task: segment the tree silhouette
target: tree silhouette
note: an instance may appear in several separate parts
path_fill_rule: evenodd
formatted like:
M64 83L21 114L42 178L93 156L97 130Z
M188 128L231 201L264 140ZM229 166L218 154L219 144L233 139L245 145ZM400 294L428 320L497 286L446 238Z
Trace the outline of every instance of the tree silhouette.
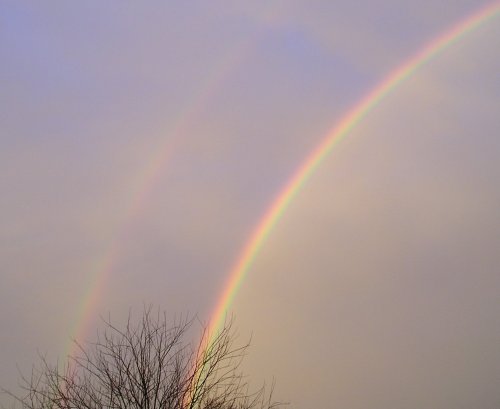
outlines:
M196 348L185 342L188 330L192 327L193 320L180 320L172 326L167 325L165 313L155 312L147 307L138 323L133 324L130 315L124 329L120 329L112 323L110 319L104 320L105 330L97 334L97 340L84 346L75 341L78 352L68 358L68 362L61 368L57 365L50 365L43 356L39 365L34 367L30 377L22 377L22 389L24 394L18 395L8 392L24 409L126 409L266 409L276 408L281 405L272 401L272 389L267 393L264 386L252 393L239 367L250 344L234 347L233 321L227 321L221 330L210 341L206 327Z

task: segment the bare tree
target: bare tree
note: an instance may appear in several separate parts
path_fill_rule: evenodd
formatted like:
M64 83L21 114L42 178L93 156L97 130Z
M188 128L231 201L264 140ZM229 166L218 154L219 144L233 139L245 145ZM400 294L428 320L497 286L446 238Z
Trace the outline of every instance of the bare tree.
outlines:
M278 403L272 402L272 390L266 394L265 386L251 393L246 381L239 368L249 344L234 347L232 321L228 321L214 338L210 340L206 328L197 347L193 348L190 343L185 343L186 334L193 324L193 320L182 320L169 327L164 313L153 313L152 308L147 308L138 324L133 324L130 316L123 330L114 325L110 319L104 320L105 330L97 336L97 341L86 345L76 343L78 352L70 357L62 369L57 365L51 365L42 357L40 365L33 368L31 377L22 377L23 396L11 394L23 409L123 409L127 408L158 409L267 409L280 407Z

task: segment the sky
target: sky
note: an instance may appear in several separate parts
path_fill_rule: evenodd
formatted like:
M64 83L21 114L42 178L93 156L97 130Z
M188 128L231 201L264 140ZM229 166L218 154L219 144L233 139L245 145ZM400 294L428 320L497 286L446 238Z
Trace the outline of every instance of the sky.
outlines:
M71 339L91 340L103 315L119 321L146 304L158 306L173 318L188 314L209 322L233 266L258 223L296 170L347 112L394 69L459 22L493 1L324 0L119 2L7 1L0 2L0 376L1 387L15 389L21 372L28 373L40 352L55 360L71 351ZM295 408L325 407L357 409L467 408L498 409L500 402L500 151L498 110L500 95L500 20L498 14L453 43L393 90L329 153L286 208L259 250L227 312L234 315L240 340L253 339L244 368L255 386L276 380L275 397Z

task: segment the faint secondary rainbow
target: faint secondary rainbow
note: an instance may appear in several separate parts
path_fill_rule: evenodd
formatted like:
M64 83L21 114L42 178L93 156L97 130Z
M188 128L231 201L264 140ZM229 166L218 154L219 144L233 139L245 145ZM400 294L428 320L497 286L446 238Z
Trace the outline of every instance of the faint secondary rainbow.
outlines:
M452 27L427 44L415 54L390 73L355 105L348 112L333 128L312 152L305 159L273 201L253 231L231 270L223 291L212 314L206 342L210 343L224 324L227 312L245 276L270 233L287 208L289 204L311 176L338 143L376 106L390 93L419 69L438 54L461 38L498 14L500 10L500 2L495 2L486 6Z
M72 339L81 342L88 332L97 311L108 281L122 256L122 243L131 226L144 209L159 179L165 172L173 151L182 143L181 139L189 133L189 127L211 99L221 87L226 79L234 70L243 65L245 59L251 54L252 50L259 42L262 32L258 31L243 39L230 50L208 72L201 88L194 99L180 114L175 123L169 130L170 137L158 147L142 169L130 184L130 201L122 213L121 222L114 234L107 250L88 269L88 283L76 307L76 316L73 321L73 327L70 331ZM271 24L281 11L281 6L277 3L263 9L263 19ZM65 346L65 357L73 356L78 348L74 341Z

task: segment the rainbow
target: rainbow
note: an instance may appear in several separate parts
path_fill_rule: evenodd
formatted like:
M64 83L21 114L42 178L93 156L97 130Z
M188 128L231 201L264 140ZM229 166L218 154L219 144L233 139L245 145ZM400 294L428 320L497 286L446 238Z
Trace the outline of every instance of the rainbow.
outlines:
M286 210L288 206L310 177L338 143L350 133L370 111L382 101L394 90L424 65L444 50L475 29L498 14L500 10L500 2L495 2L486 6L452 27L426 45L415 54L390 73L355 105L348 112L331 130L310 154L306 158L279 193L258 223L243 248L228 276L229 277L212 313L206 342L211 343L225 322L227 313L246 275L263 245L275 226Z
M500 10L500 2L495 2L481 9L436 38L392 72L353 107L306 158L276 197L249 237L228 276L227 281L212 313L205 341L211 342L223 324L227 313L242 282L261 248L274 227L298 192L333 149L364 117L392 91L432 58L486 21L497 15ZM90 269L88 285L78 305L73 329L71 330L72 338L81 341L88 329L97 309L105 287L121 255L120 244L127 228L141 211L156 183L157 178L162 174L175 147L185 133L191 119L196 116L223 81L227 74L241 64L255 40L251 38L238 46L234 53L230 53L207 77L207 81L195 101L182 115L172 130L174 137L156 150L156 155L149 160L145 168L137 178L132 194L133 199L121 218L125 221L107 252ZM75 342L66 345L66 357L71 356L75 353ZM272 19L278 10L272 10L268 17Z
M72 340L82 340L88 331L109 278L114 270L122 254L120 248L124 237L132 224L142 212L159 178L165 171L173 150L181 143L182 137L186 135L190 122L200 113L207 102L220 87L227 75L237 67L241 65L242 60L249 54L249 50L256 39L252 37L241 42L222 59L207 75L207 79L193 102L182 112L170 131L171 137L155 150L155 154L149 159L146 165L136 177L132 187L130 195L132 199L127 208L123 211L121 227L115 233L114 238L107 251L88 268L89 274L88 284L78 305L73 328L70 332ZM72 342L65 347L65 356L73 356L76 345Z
M227 281L211 315L210 324L202 342L211 343L224 324L227 313L245 277L266 240L290 203L315 171L338 143L376 106L401 84L425 64L444 50L475 29L498 14L500 10L500 2L493 2L474 13L433 40L394 70L355 105L344 116L305 159L275 198L254 229L229 273ZM184 112L173 130L174 142L169 141L159 148L142 173L138 175L131 205L125 210L123 218L126 222L111 245L108 251L91 269L89 283L78 306L71 338L81 341L87 332L91 319L94 315L107 282L120 257L120 243L127 227L142 209L159 176L164 170L174 147L179 139L185 132L189 122L203 107L209 98L220 85L225 75L240 64L252 42L248 40L235 54L230 54L209 76L204 88L193 105ZM72 342L66 348L66 357L74 356L76 344Z
M117 265L122 254L121 249L122 241L133 222L139 217L160 177L164 174L173 151L181 144L181 140L188 132L190 123L197 117L224 82L228 75L243 64L244 60L251 54L252 50L258 43L259 38L263 33L257 32L250 36L244 38L225 54L218 63L207 72L206 79L192 103L187 106L170 129L170 137L155 150L155 154L150 158L131 184L131 199L120 218L122 222L107 250L88 268L89 274L88 283L76 308L76 316L73 322L73 327L70 331L71 339L81 341L88 332L109 279ZM269 6L263 10L263 17L270 25L281 11L280 5L276 3ZM65 345L65 357L73 356L76 351L77 345L73 341Z

